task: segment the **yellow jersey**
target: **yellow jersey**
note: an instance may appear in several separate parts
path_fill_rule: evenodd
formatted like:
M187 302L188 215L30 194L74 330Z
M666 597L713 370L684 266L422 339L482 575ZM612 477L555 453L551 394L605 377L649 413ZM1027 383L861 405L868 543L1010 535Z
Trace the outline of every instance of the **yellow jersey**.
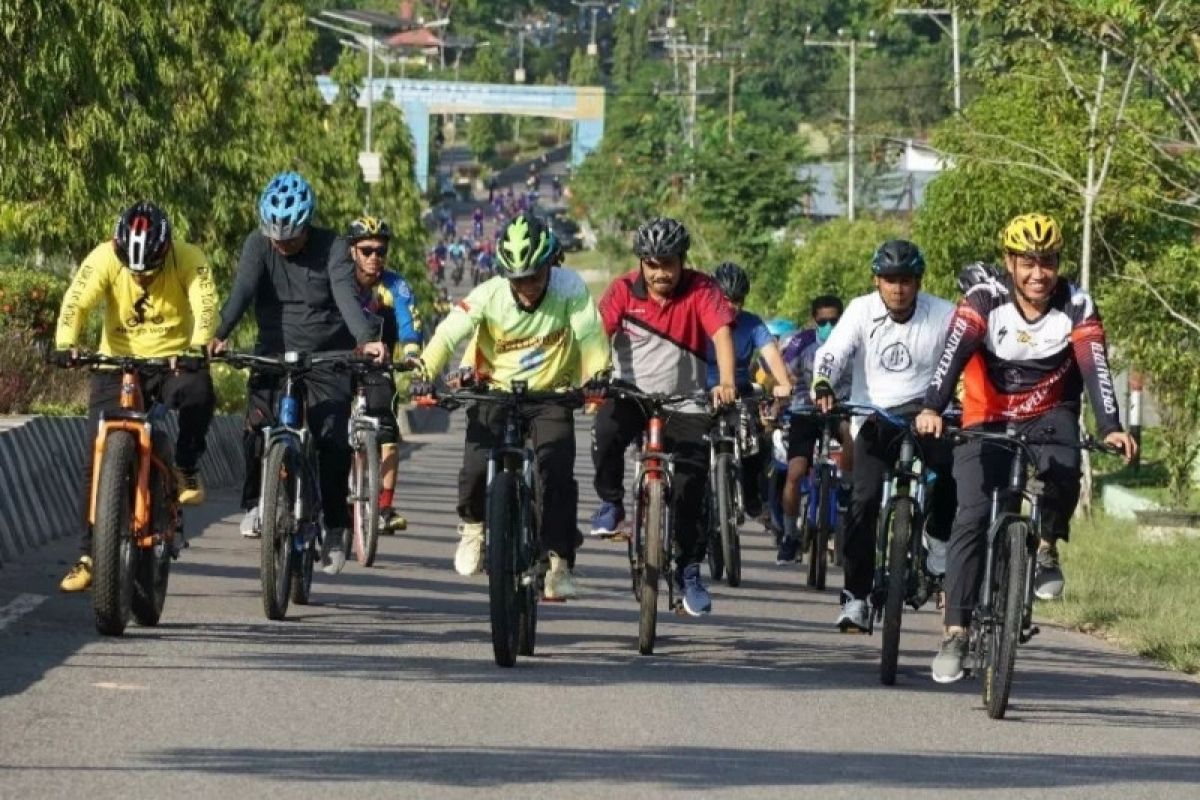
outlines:
M182 353L190 347L202 347L212 337L217 321L218 296L209 264L199 247L183 242L174 242L163 265L144 287L119 259L111 242L103 242L85 257L64 296L57 324L55 346L61 350L77 347L80 332L89 313L102 300L105 307L100 353L114 356L165 357Z

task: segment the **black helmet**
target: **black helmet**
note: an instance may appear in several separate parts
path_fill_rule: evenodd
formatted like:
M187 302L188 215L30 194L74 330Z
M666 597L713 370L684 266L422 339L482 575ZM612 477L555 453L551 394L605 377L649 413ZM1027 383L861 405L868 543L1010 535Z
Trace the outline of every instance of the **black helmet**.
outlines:
M633 250L639 259L662 259L674 256L684 259L690 246L690 235L682 224L672 218L660 217L652 220L639 227L633 240Z
M961 269L958 278L958 286L961 293L965 296L973 287L1001 277L997 268L983 261L976 261L967 264Z
M552 235L544 222L537 216L531 213L525 212L513 218L505 227L497 248L497 272L508 279L528 277L535 274L550 261L553 249L552 242Z
M872 261L872 272L878 276L909 275L919 277L923 274L925 266L924 258L919 248L910 241L898 239L885 242L875 251Z
M352 221L347 228L346 238L353 242L357 242L364 239L375 239L390 240L392 233L391 229L387 222L374 216L366 215Z
M150 202L139 201L124 211L118 219L113 238L114 248L119 259L131 272L142 274L158 269L165 259L171 244L171 232L168 218L162 209Z
M723 262L714 269L713 275L726 298L735 303L742 303L749 292L750 288L749 278L742 267L732 262Z
M565 259L565 253L557 237L552 230L549 232L550 242L550 250L548 260L551 266L557 266L563 263Z

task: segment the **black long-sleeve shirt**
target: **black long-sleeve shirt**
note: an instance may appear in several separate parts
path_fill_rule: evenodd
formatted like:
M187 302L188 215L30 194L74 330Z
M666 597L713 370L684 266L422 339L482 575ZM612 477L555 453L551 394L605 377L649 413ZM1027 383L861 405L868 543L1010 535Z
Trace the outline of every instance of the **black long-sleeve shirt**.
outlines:
M378 338L377 332L369 324L356 297L352 263L347 242L330 229L310 227L307 240L301 251L291 257L279 254L261 232L255 230L245 240L230 296L222 308L215 337L225 340L253 302L259 330L256 352L272 354L293 350L311 352L351 349L355 346Z

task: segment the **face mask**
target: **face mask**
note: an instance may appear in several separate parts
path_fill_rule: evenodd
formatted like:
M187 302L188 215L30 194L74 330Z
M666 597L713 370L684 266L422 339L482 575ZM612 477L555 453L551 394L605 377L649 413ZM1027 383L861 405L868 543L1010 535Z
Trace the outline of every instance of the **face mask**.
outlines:
M828 339L836 323L831 321L819 323L816 327L816 333L818 342L823 343Z

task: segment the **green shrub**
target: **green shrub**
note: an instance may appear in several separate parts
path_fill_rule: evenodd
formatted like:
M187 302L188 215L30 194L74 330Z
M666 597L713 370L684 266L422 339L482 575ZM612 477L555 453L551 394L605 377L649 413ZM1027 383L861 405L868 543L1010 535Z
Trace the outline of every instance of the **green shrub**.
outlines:
M68 282L62 278L45 272L20 268L0 270L0 326L6 329L15 329L28 332L38 339L49 339L53 337L58 313Z
M246 387L248 374L246 370L236 369L228 364L219 362L211 364L210 368L216 396L216 414L225 414L240 415L245 412L247 392Z
M41 413L40 409L53 407L60 414L86 414L87 376L84 372L59 369L47 365L43 359L48 344L28 330L7 327L0 330L0 414ZM6 284L5 293L10 290Z

